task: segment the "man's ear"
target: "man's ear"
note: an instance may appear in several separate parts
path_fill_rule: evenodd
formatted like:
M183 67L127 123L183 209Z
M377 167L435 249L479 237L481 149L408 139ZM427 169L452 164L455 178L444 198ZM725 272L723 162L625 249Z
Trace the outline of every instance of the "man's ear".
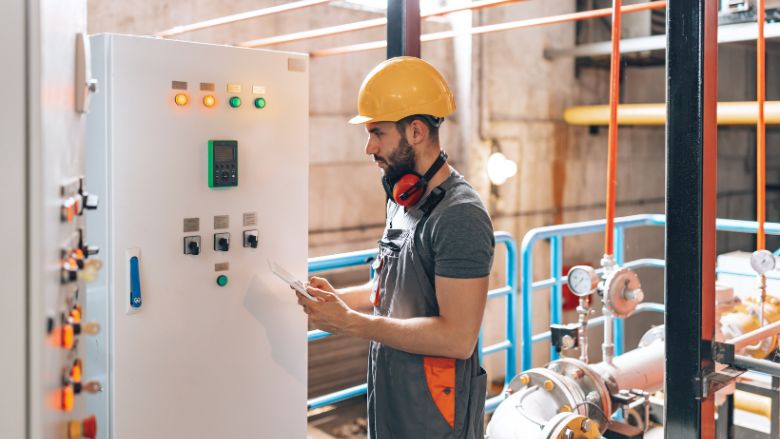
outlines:
M407 132L407 136L410 144L415 145L424 142L428 138L429 134L429 130L427 125L422 121L418 119L413 119L408 125Z

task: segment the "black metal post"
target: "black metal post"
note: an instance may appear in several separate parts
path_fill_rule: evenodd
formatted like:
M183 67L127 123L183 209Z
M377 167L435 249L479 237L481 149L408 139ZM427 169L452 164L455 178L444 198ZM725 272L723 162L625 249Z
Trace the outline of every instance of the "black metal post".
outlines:
M717 127L716 122L717 86L717 0L674 0L667 4L667 128L666 147L667 163L666 212L666 277L665 281L666 331L665 438L670 439L715 438L715 423L713 395L705 395L706 376L714 367L709 347L714 336L715 304L715 248Z
M420 42L421 22L419 4L419 0L387 0L387 59L398 56L410 56L421 57Z

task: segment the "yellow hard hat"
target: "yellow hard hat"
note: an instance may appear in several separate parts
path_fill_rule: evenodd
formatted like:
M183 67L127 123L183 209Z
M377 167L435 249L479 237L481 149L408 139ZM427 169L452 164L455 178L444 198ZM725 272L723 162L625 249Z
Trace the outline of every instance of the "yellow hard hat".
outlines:
M454 97L444 77L430 64L416 57L401 56L389 59L376 66L366 77L361 86L358 98L358 114L348 122L354 124L362 124L368 122L395 122L409 116L418 114L444 118L453 113L455 109Z

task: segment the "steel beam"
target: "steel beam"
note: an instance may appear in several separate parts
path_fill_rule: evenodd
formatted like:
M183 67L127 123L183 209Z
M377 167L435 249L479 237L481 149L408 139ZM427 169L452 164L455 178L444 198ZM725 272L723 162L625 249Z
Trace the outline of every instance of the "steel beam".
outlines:
M420 42L421 19L420 15L419 0L388 0L387 5L387 58L402 56L410 56L421 57Z
M715 301L717 127L716 122L717 92L717 0L673 0L667 6L667 112L668 116L666 146L667 185L666 190L666 276L665 280L666 334L665 438L670 439L715 438L715 420L713 394L704 391L707 374L715 370L709 347L714 337Z

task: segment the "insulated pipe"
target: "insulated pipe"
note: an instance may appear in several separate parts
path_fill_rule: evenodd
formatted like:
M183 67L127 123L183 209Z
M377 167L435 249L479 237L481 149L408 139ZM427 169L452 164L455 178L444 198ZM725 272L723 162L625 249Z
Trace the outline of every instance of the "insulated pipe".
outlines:
M421 35L421 42L425 42L449 39L463 35L479 35L538 26L571 22L611 16L612 8L604 8L595 10L558 15L482 26L474 27L465 32L447 31ZM385 40L364 43L309 52L311 57L323 57L372 50L384 48L388 44ZM667 1L656 1L631 5L622 8L622 13L641 12L639 11L662 9L667 5Z
M168 37L218 26L242 21L255 18L277 14L310 7L330 2L331 0L300 0L302 1L291 2L271 7L258 9L250 11L217 18L186 25L182 25L158 32L153 36L162 37Z
M294 33L258 39L237 43L236 45L242 47L265 47L285 43L293 42L369 29L383 26L387 24L387 18L383 17L374 19L316 29ZM495 7L527 0L484 0L460 5L450 6L436 9L421 15L422 19L468 10L477 10L485 8Z
M666 124L666 109L665 104L621 104L618 109L618 123L622 125L632 125L657 126ZM717 121L719 125L755 125L757 121L758 106L756 102L746 101L739 102L718 102ZM596 126L609 124L609 105L596 105L594 106L577 106L566 109L564 113L564 120L571 125ZM774 125L780 124L780 101L770 101L765 103L765 122Z
M736 352L748 346L756 343L780 333L780 321L770 324L728 340L727 343L735 345L734 346Z
M771 400L770 398L744 391L736 390L734 394L734 404L735 408L745 411L768 418L771 416Z
M615 386L611 391L620 390L640 389L652 393L662 388L664 384L664 368L665 344L661 339L648 346L636 349L619 356L613 358L612 364L602 362L592 366L607 382Z

